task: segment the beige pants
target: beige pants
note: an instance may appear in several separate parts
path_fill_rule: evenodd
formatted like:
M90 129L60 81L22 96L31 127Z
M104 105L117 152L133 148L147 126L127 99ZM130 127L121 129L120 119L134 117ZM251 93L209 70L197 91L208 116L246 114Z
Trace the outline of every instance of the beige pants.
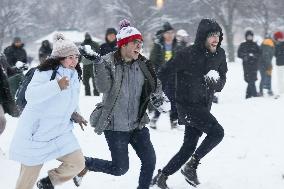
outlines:
M66 155L57 159L57 160L62 162L62 164L57 168L48 171L48 175L51 181L54 186L57 185L61 184L71 179L83 170L85 166L85 162L84 157L81 151L82 150L78 150L74 152ZM39 175L42 165L34 166L26 166L22 164L20 174L18 180L17 179L16 189L32 189Z
M5 128L6 124L6 122L4 110L2 104L0 104L0 136L2 134Z

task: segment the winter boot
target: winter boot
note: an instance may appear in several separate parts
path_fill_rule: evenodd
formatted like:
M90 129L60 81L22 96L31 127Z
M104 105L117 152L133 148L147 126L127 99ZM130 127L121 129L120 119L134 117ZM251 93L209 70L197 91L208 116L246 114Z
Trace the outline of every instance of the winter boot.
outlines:
M150 127L153 129L157 129L156 123L158 119L158 118L153 117L150 122Z
M54 189L54 187L50 180L50 179L47 175L47 177L40 179L37 183L37 185L38 189Z
M173 129L177 128L177 125L178 121L177 120L173 120L172 122L171 120L171 129Z
M88 171L89 170L85 167L78 175L73 178L73 180L74 184L78 187L81 185L82 179L86 174Z
M166 181L168 178L169 177L165 175L162 171L162 169L161 171L159 168L158 173L153 179L151 183L151 186L156 185L160 188L163 189L169 189L169 188L166 183Z
M272 90L269 90L268 93L269 96L274 96L274 94Z
M185 180L191 185L195 187L200 184L199 180L198 179L196 170L199 163L199 159L198 161L195 157L192 157L190 161L181 169L181 173L185 176Z

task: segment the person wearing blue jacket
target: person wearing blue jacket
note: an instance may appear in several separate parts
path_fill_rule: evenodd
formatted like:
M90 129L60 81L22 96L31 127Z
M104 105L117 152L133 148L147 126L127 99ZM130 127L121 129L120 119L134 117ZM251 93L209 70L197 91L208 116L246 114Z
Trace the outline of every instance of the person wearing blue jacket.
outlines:
M46 59L45 62L38 66L27 88L25 95L27 103L19 119L17 128L13 137L10 149L10 158L21 163L21 170L16 185L16 189L32 189L38 177L40 171L44 163L50 160L56 159L62 163L59 167L48 171L48 176L38 181L36 186L40 189L54 189L54 185L58 185L71 179L81 171L85 166L85 161L78 142L72 131L74 127L73 122L79 123L82 129L87 122L78 112L78 104L80 89L80 83L82 72L78 63L80 54L75 44L59 33L54 36L53 50L50 58ZM51 79L53 74L56 74L55 79Z

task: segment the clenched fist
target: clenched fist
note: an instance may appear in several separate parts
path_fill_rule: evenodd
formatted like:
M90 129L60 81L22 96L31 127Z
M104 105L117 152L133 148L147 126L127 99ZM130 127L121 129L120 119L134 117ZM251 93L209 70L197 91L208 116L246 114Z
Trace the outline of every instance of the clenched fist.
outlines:
M63 77L59 80L57 80L59 86L61 90L63 90L67 89L67 88L69 85L69 79L65 76Z

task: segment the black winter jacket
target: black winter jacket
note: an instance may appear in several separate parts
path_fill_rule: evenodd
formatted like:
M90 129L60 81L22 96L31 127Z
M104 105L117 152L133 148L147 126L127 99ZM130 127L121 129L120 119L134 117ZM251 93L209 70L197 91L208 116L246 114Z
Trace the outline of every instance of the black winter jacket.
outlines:
M222 30L216 21L208 19L203 19L199 25L197 32L195 41L194 45L189 46L178 52L173 60L162 66L160 71L158 74L159 78L162 82L162 84L166 82L168 75L177 73L176 100L178 106L179 116L180 119L180 109L189 109L193 107L199 109L205 109L210 110L212 103L213 96L215 92L220 92L223 88L225 84L226 80L227 64L226 60L225 51L220 47L223 37ZM205 44L208 33L218 31L220 32L220 38L216 53L211 53L206 49ZM211 70L215 70L220 74L220 79L215 83L206 83L204 76Z
M276 63L276 65L280 66L284 66L284 42L280 42L276 45L275 49Z
M24 62L22 63L27 63L27 55L25 49L23 47L24 45L20 46L22 47L16 47L13 43L12 45L7 47L4 51L4 53L7 59L7 61L10 65L11 66L15 66L16 62L19 61Z
M251 41L247 41L242 43L241 43L239 48L238 51L238 57L242 59L243 61L244 78L246 82L253 82L257 80L257 76L258 64L261 54L261 52L260 48L257 44L256 42Z

